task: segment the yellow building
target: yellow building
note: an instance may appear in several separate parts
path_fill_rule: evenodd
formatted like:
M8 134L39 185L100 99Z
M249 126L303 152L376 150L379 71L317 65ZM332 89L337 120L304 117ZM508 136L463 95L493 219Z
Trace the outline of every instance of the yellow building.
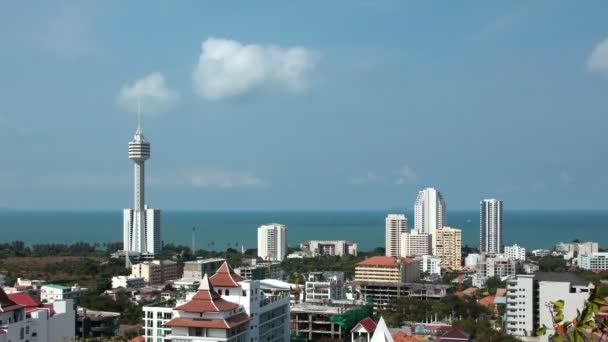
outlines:
M173 280L177 279L178 268L176 262L169 260L155 260L151 261L148 261L133 265L131 274L137 277L142 277L147 284L161 284L169 280Z
M462 231L459 229L448 227L444 227L435 231L435 245L436 243L435 256L442 258L441 259L441 266L450 268L454 270L461 270Z
M364 260L356 264L355 271L355 281L368 282L379 282L398 283L413 282L419 280L420 276L420 267L417 261L410 258L400 258L389 256L376 256Z

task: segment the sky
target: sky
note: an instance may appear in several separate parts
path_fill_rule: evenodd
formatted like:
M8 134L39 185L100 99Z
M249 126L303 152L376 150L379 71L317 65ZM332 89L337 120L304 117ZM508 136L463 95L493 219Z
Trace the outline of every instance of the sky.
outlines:
M143 131L152 148L152 157L146 164L146 200L152 207L174 210L411 210L418 191L429 186L440 189L450 210L478 210L481 198L502 198L506 209L607 209L608 58L608 1L370 1L176 1L48 1L43 2L3 1L0 6L0 207L22 209L86 210L119 210L133 204L133 165L127 157L127 145L137 127L139 103Z

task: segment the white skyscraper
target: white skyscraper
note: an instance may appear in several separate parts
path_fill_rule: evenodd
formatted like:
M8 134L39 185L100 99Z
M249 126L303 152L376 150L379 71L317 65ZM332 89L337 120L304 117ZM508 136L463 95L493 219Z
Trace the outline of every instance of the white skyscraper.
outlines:
M420 191L415 202L415 228L418 232L428 234L434 234L436 230L441 228L447 224L446 217L446 205L440 192L433 188L427 188Z
M159 253L161 248L160 243L160 210L148 208L145 202L145 161L150 158L150 144L146 141L139 125L133 138L128 145L128 158L134 161L134 208L130 209L124 209L123 214L123 244L124 250L128 252L130 256L152 256Z
M258 257L262 258L265 260L268 258L274 261L283 261L287 253L287 247L286 226L281 224L273 223L271 224L262 225L258 227Z
M402 214L389 214L386 218L386 241L385 246L386 252L386 256L401 257L400 247L401 249L401 234L407 232L407 218Z
M503 202L496 199L485 199L480 202L480 251L483 253L502 253L503 247L503 235L502 222Z

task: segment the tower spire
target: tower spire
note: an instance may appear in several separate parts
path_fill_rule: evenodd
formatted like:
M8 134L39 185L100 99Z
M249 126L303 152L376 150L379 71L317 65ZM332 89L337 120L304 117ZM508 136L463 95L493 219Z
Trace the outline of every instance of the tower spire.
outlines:
M142 133L141 126L141 99L139 95L137 99L138 101L138 115L137 128L136 132L137 134L141 134Z

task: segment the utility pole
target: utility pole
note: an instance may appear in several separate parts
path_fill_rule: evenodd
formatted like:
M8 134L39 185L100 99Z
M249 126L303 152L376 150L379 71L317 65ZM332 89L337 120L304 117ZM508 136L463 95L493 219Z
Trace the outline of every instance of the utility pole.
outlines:
M192 227L192 239L191 243L192 253L193 257L196 257L195 244L195 227Z

